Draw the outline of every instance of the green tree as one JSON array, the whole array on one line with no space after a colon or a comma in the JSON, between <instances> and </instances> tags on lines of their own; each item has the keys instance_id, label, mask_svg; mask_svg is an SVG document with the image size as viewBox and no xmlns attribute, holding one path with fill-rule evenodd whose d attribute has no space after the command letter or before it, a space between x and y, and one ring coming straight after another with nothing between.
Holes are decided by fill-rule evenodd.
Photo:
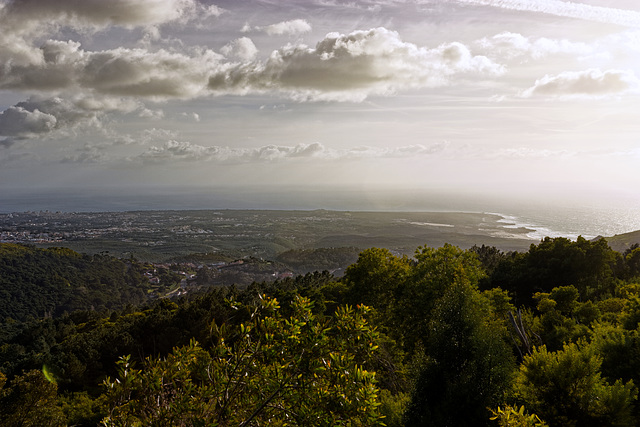
<instances>
[{"instance_id":1,"label":"green tree","mask_svg":"<svg viewBox=\"0 0 640 427\"><path fill-rule=\"evenodd\" d=\"M451 285L437 303L430 324L430 332L426 346L427 361L418 378L406 416L406 426L439 426L454 425L477 426L486 425L489 417L488 407L494 407L503 401L515 369L515 359L509 345L504 341L504 327L496 322L487 310L488 302L469 284L460 283Z\"/></svg>"},{"instance_id":2,"label":"green tree","mask_svg":"<svg viewBox=\"0 0 640 427\"><path fill-rule=\"evenodd\" d=\"M488 275L490 275L506 257L507 255L494 246L487 246L483 244L482 246L475 245L469 249L470 251L476 254L483 267Z\"/></svg>"},{"instance_id":3,"label":"green tree","mask_svg":"<svg viewBox=\"0 0 640 427\"><path fill-rule=\"evenodd\" d=\"M417 249L415 254L416 262L411 271L411 275L405 282L400 290L392 315L396 330L402 333L397 339L408 353L412 353L415 347L425 344L424 340L429 336L431 314L438 300L452 287L459 285L468 285L475 290L478 286L479 280L486 276L476 254L445 243L444 247L434 248L424 246Z\"/></svg>"},{"instance_id":4,"label":"green tree","mask_svg":"<svg viewBox=\"0 0 640 427\"><path fill-rule=\"evenodd\" d=\"M326 320L313 314L310 300L299 298L294 301L291 316L283 317L276 299L264 299L252 313L250 321L239 325L236 336L213 325L214 333L220 339L208 352L193 340L188 346L175 349L166 359L148 359L144 368L139 370L132 366L128 357L121 359L119 379L105 381L110 408L109 415L102 421L105 426L128 425L295 425L302 426L379 425L381 420L374 374L363 367L376 349L377 334L364 317L368 310L364 306L339 308L331 319Z\"/></svg>"},{"instance_id":5,"label":"green tree","mask_svg":"<svg viewBox=\"0 0 640 427\"><path fill-rule=\"evenodd\" d=\"M491 410L493 415L490 419L497 422L500 427L547 427L547 424L542 421L536 414L529 414L525 411L525 407L522 405L519 409L511 405L507 405L503 407L499 407L495 410Z\"/></svg>"},{"instance_id":6,"label":"green tree","mask_svg":"<svg viewBox=\"0 0 640 427\"><path fill-rule=\"evenodd\" d=\"M635 247L631 248L626 253L625 251L625 256L624 260L627 267L627 273L629 277L636 277L640 276L640 248L636 243Z\"/></svg>"},{"instance_id":7,"label":"green tree","mask_svg":"<svg viewBox=\"0 0 640 427\"><path fill-rule=\"evenodd\" d=\"M532 304L531 296L536 292L550 292L553 288L572 285L576 287L583 300L601 297L614 292L616 274L620 256L610 248L605 240L590 241L578 236L575 242L565 238L551 238L547 237L537 245L531 245L528 252L505 257L494 270L490 279L491 286L497 286L510 291L514 297L517 304Z\"/></svg>"},{"instance_id":8,"label":"green tree","mask_svg":"<svg viewBox=\"0 0 640 427\"><path fill-rule=\"evenodd\" d=\"M47 380L42 372L37 370L31 370L13 379L8 388L3 388L6 380L0 373L0 424L9 427L45 427L66 426L67 423L58 400L56 384Z\"/></svg>"},{"instance_id":9,"label":"green tree","mask_svg":"<svg viewBox=\"0 0 640 427\"><path fill-rule=\"evenodd\" d=\"M625 383L619 380L610 385L601 375L600 370L602 358L596 354L592 347L585 344L568 343L562 350L550 352L543 346L535 349L532 355L525 357L515 381L515 397L552 426L596 426L605 425L628 426L636 425L636 421L633 417L633 403L638 393L632 381Z\"/></svg>"},{"instance_id":10,"label":"green tree","mask_svg":"<svg viewBox=\"0 0 640 427\"><path fill-rule=\"evenodd\" d=\"M547 349L555 351L561 349L565 342L575 342L580 338L589 335L589 330L588 325L578 323L573 313L580 307L582 316L591 316L588 312L589 307L593 308L592 303L587 306L578 302L579 294L578 289L573 286L554 287L550 293L543 293L541 292L534 294L534 298L537 302L537 310L541 315L534 320L533 330L547 347Z\"/></svg>"},{"instance_id":11,"label":"green tree","mask_svg":"<svg viewBox=\"0 0 640 427\"><path fill-rule=\"evenodd\" d=\"M374 307L383 313L387 310L397 297L398 289L403 285L409 274L411 266L409 259L405 256L401 257L394 256L388 249L371 248L361 252L357 261L346 269L343 281L349 288L349 297L352 302L365 304Z\"/></svg>"}]
</instances>

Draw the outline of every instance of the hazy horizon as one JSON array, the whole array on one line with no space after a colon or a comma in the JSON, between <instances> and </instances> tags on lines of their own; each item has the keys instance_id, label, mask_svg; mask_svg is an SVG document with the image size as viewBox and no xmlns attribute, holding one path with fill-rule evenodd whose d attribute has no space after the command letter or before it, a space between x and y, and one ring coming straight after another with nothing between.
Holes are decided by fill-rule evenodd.
<instances>
[{"instance_id":1,"label":"hazy horizon","mask_svg":"<svg viewBox=\"0 0 640 427\"><path fill-rule=\"evenodd\" d=\"M0 0L0 199L0 212L15 206L43 203L53 206L98 205L135 206L150 210L168 196L179 202L179 191L211 193L209 204L255 208L348 208L349 204L381 210L407 208L455 210L471 207L531 206L536 212L554 208L588 210L603 223L611 211L626 212L626 227L635 226L635 200L640 200L638 103L640 94L640 3L629 0L314 0L270 1L194 0L46 1ZM431 204L411 198L421 191L438 195ZM359 197L330 195L345 189Z\"/></svg>"},{"instance_id":2,"label":"hazy horizon","mask_svg":"<svg viewBox=\"0 0 640 427\"><path fill-rule=\"evenodd\" d=\"M549 193L546 197L538 199L522 194L518 197L464 192L451 192L440 189L417 189L393 190L350 188L290 187L275 189L270 187L254 188L243 187L229 188L178 188L168 189L164 187L149 188L145 191L124 191L120 188L59 192L6 193L0 195L0 214L32 211L91 212L168 210L308 210L406 212L462 212L495 213L503 216L506 223L531 229L530 238L535 239L546 237L567 237L573 239L580 235L584 237L609 236L640 230L640 202L636 199L615 198L601 199L595 197L589 201L578 195L571 199L561 199L558 194Z\"/></svg>"}]
</instances>

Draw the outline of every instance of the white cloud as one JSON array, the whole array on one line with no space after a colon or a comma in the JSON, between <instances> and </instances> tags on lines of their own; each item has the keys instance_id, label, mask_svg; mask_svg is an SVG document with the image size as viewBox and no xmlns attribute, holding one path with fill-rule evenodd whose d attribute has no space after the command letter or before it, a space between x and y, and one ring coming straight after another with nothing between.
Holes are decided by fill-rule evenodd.
<instances>
[{"instance_id":1,"label":"white cloud","mask_svg":"<svg viewBox=\"0 0 640 427\"><path fill-rule=\"evenodd\" d=\"M303 144L303 143L292 146L276 145L270 145L254 148L236 148L216 146L207 147L184 141L171 140L160 146L152 146L136 159L146 163L160 163L180 161L192 162L243 163L280 161L296 159L335 160L353 160L371 158L400 158L434 154L443 150L447 144L441 143L428 146L418 144L391 148L363 146L346 149L333 149L319 143Z\"/></svg>"},{"instance_id":2,"label":"white cloud","mask_svg":"<svg viewBox=\"0 0 640 427\"><path fill-rule=\"evenodd\" d=\"M341 8L348 9L363 10L371 12L378 12L382 9L382 5L387 6L397 4L403 5L407 2L403 0L367 0L351 1L329 0L316 0L317 4L326 7Z\"/></svg>"},{"instance_id":3,"label":"white cloud","mask_svg":"<svg viewBox=\"0 0 640 427\"><path fill-rule=\"evenodd\" d=\"M538 96L567 98L580 97L596 97L596 98L619 95L632 92L637 92L640 87L640 82L633 72L622 70L609 70L603 71L596 69L590 69L585 71L573 72L564 72L557 75L547 75L541 79L537 80L532 87L522 92L521 96L527 98L527 97Z\"/></svg>"},{"instance_id":4,"label":"white cloud","mask_svg":"<svg viewBox=\"0 0 640 427\"><path fill-rule=\"evenodd\" d=\"M224 156L220 147L206 147L184 141L178 141L172 140L167 142L162 147L154 146L150 147L147 151L140 155L139 159L146 163L161 163L169 161L190 161L207 160L216 157Z\"/></svg>"},{"instance_id":5,"label":"white cloud","mask_svg":"<svg viewBox=\"0 0 640 427\"><path fill-rule=\"evenodd\" d=\"M164 111L160 109L155 109L155 110L147 108L142 108L138 113L138 117L151 119L152 120L159 120L163 118L164 116Z\"/></svg>"},{"instance_id":6,"label":"white cloud","mask_svg":"<svg viewBox=\"0 0 640 427\"><path fill-rule=\"evenodd\" d=\"M605 7L593 6L587 4L568 1L556 0L456 0L460 3L495 7L505 9L521 11L538 12L558 16L586 20L596 22L613 24L631 27L640 27L640 13L635 11Z\"/></svg>"},{"instance_id":7,"label":"white cloud","mask_svg":"<svg viewBox=\"0 0 640 427\"><path fill-rule=\"evenodd\" d=\"M577 56L584 56L594 54L595 49L587 44L572 42L566 39L557 40L546 38L531 39L520 34L509 32L503 32L492 37L479 40L476 45L487 52L488 56L498 57L502 59L526 58L540 59L549 55L562 54Z\"/></svg>"},{"instance_id":8,"label":"white cloud","mask_svg":"<svg viewBox=\"0 0 640 427\"><path fill-rule=\"evenodd\" d=\"M142 104L128 99L104 97L100 98L85 98L67 99L59 97L46 98L38 97L33 97L28 100L20 102L0 112L0 137L10 137L14 139L28 139L50 137L50 136L65 137L82 129L90 129L94 131L104 131L102 121L106 114L115 112L126 113L138 111L143 117L148 110Z\"/></svg>"},{"instance_id":9,"label":"white cloud","mask_svg":"<svg viewBox=\"0 0 640 427\"><path fill-rule=\"evenodd\" d=\"M212 69L216 69L222 57L210 50L200 51L192 56L163 50L152 52L145 49L134 49L120 48L95 52L88 52L81 49L79 43L71 41L63 42L50 40L44 43L41 49L42 60L38 63L18 65L9 60L0 75L0 88L12 89L50 91L60 91L70 89L84 89L110 95L135 96L158 98L191 98L197 96L206 87L208 77Z\"/></svg>"},{"instance_id":10,"label":"white cloud","mask_svg":"<svg viewBox=\"0 0 640 427\"><path fill-rule=\"evenodd\" d=\"M248 61L252 60L257 56L258 50L253 42L250 38L246 37L242 37L237 39L236 39L226 45L221 49L221 53L228 57L232 56L244 61Z\"/></svg>"},{"instance_id":11,"label":"white cloud","mask_svg":"<svg viewBox=\"0 0 640 427\"><path fill-rule=\"evenodd\" d=\"M640 148L632 148L634 149L630 149L622 151L617 151L612 153L613 156L625 158L627 159L632 158L640 158Z\"/></svg>"},{"instance_id":12,"label":"white cloud","mask_svg":"<svg viewBox=\"0 0 640 427\"><path fill-rule=\"evenodd\" d=\"M63 25L73 28L98 30L110 25L116 25L128 28L158 25L179 20L192 19L204 14L218 16L222 11L215 6L205 7L195 0L85 0L81 1L71 0L41 1L33 0L9 0L0 10L0 25L4 32L23 34L39 33L52 25Z\"/></svg>"},{"instance_id":13,"label":"white cloud","mask_svg":"<svg viewBox=\"0 0 640 427\"><path fill-rule=\"evenodd\" d=\"M112 25L119 25L129 28L140 25L145 26L147 33L162 23L178 21L192 15L221 13L221 9L212 7L202 12L203 6L193 0L121 0L106 2L101 0L46 2L31 0L15 0L6 4L0 12L0 23L17 21L21 24L0 33L0 89L45 94L52 96L81 91L83 98L98 97L145 98L160 101L171 99L190 99L211 95L262 93L276 93L298 100L320 100L361 101L371 95L389 95L405 89L437 87L449 84L454 77L498 75L504 70L502 66L481 55L474 55L466 45L454 42L430 49L402 41L398 33L382 28L344 34L330 33L313 48L302 45L288 45L276 51L265 61L255 60L258 50L251 39L243 37L231 41L220 50L223 54L234 59L235 63L207 48L180 49L152 49L153 36L144 47L134 48L123 47L93 51L84 49L79 41L46 39L47 35L64 27L97 29ZM311 30L310 24L301 18L260 28L270 34L297 34ZM157 112L141 111L141 116L162 117Z\"/></svg>"},{"instance_id":14,"label":"white cloud","mask_svg":"<svg viewBox=\"0 0 640 427\"><path fill-rule=\"evenodd\" d=\"M175 139L177 136L177 132L171 130L159 128L153 128L151 129L146 129L141 132L139 139L142 144L146 144L154 142L160 139Z\"/></svg>"},{"instance_id":15,"label":"white cloud","mask_svg":"<svg viewBox=\"0 0 640 427\"><path fill-rule=\"evenodd\" d=\"M33 0L12 0L3 2L0 11L0 64L0 89L59 92L64 90L95 89L104 93L118 93L130 96L191 97L199 90L206 86L208 72L203 72L203 66L209 69L212 61L222 57L208 50L194 50L191 55L162 50L134 49L122 48L92 52L83 50L78 41L46 39L52 35L71 29L90 34L112 26L119 26L129 29L144 26L146 45L160 38L157 26L171 22L187 22L221 14L222 10L216 6L206 6L195 0L82 0L37 1Z\"/></svg>"},{"instance_id":16,"label":"white cloud","mask_svg":"<svg viewBox=\"0 0 640 427\"><path fill-rule=\"evenodd\" d=\"M339 100L360 101L373 94L388 95L404 89L447 86L454 76L472 75L476 78L504 73L503 67L484 56L473 55L467 46L457 42L445 44L433 49L423 48L401 40L398 33L384 28L376 28L366 31L357 31L347 34L330 33L313 48L302 45L289 46L273 52L266 62L227 68L211 76L209 87L215 92L227 93L233 90L237 93L277 91L283 92L298 100Z\"/></svg>"},{"instance_id":17,"label":"white cloud","mask_svg":"<svg viewBox=\"0 0 640 427\"><path fill-rule=\"evenodd\" d=\"M88 96L86 97L81 97L73 99L73 104L78 108L88 111L99 112L109 112L118 111L128 113L144 107L137 101L132 99L120 97L96 96Z\"/></svg>"},{"instance_id":18,"label":"white cloud","mask_svg":"<svg viewBox=\"0 0 640 427\"><path fill-rule=\"evenodd\" d=\"M446 86L456 76L496 76L505 69L485 56L472 54L467 46L454 42L430 49L402 41L397 33L381 27L366 31L357 31L347 35L330 33L313 48L302 45L291 45L275 51L266 61L251 61L258 52L250 38L244 37L234 40L221 49L223 53L241 59L241 63L225 62L222 56L208 49L195 50L188 54L162 49L157 50L121 48L93 52L83 50L79 42L48 40L40 47L38 60L22 65L9 59L0 73L0 88L22 90L58 92L68 90L83 90L102 95L125 97L144 97L157 100L172 99L189 99L210 94L237 94L279 92L298 100L341 100L360 101L371 95L388 95L404 89Z\"/></svg>"},{"instance_id":19,"label":"white cloud","mask_svg":"<svg viewBox=\"0 0 640 427\"><path fill-rule=\"evenodd\" d=\"M312 29L311 25L307 21L303 19L297 19L295 20L285 21L263 27L259 27L256 29L263 31L269 35L293 35L306 33L311 31Z\"/></svg>"},{"instance_id":20,"label":"white cloud","mask_svg":"<svg viewBox=\"0 0 640 427\"><path fill-rule=\"evenodd\" d=\"M218 17L222 15L224 11L223 9L215 5L210 5L206 6L202 5L203 9L203 16L207 18L210 17Z\"/></svg>"},{"instance_id":21,"label":"white cloud","mask_svg":"<svg viewBox=\"0 0 640 427\"><path fill-rule=\"evenodd\" d=\"M564 150L559 150L539 149L527 147L516 147L512 148L507 148L499 150L488 155L488 157L493 158L527 159L536 158L546 159L547 158L566 158L576 156L578 153L574 151Z\"/></svg>"},{"instance_id":22,"label":"white cloud","mask_svg":"<svg viewBox=\"0 0 640 427\"><path fill-rule=\"evenodd\" d=\"M255 31L258 32L263 32L270 36L283 35L295 35L307 33L311 31L312 27L307 20L300 19L284 21L274 24L263 26L256 26L252 27L247 21L240 30L244 33Z\"/></svg>"},{"instance_id":23,"label":"white cloud","mask_svg":"<svg viewBox=\"0 0 640 427\"><path fill-rule=\"evenodd\" d=\"M180 115L180 116L185 118L190 121L196 122L200 122L200 115L197 113L193 112L189 113L183 112Z\"/></svg>"},{"instance_id":24,"label":"white cloud","mask_svg":"<svg viewBox=\"0 0 640 427\"><path fill-rule=\"evenodd\" d=\"M77 150L76 154L66 156L60 161L63 163L101 163L105 162L108 158L105 153L101 151L98 147L88 145Z\"/></svg>"},{"instance_id":25,"label":"white cloud","mask_svg":"<svg viewBox=\"0 0 640 427\"><path fill-rule=\"evenodd\" d=\"M152 53L142 49L118 49L94 53L90 55L83 70L83 74L78 76L78 84L108 94L162 98L191 98L197 96L206 85L206 78L210 68L214 68L218 62L219 56L211 51L206 51L197 57L191 57L181 54L160 50Z\"/></svg>"}]
</instances>

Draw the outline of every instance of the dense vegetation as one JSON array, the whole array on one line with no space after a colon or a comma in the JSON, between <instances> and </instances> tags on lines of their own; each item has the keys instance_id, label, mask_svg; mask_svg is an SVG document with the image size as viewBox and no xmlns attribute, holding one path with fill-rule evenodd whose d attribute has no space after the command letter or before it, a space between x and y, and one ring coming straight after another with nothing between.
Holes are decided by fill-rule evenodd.
<instances>
[{"instance_id":1,"label":"dense vegetation","mask_svg":"<svg viewBox=\"0 0 640 427\"><path fill-rule=\"evenodd\" d=\"M108 425L266 425L509 426L631 426L640 424L640 409L637 400L640 377L640 249L636 244L621 254L612 250L604 240L545 239L525 252L505 253L486 245L465 250L449 245L418 248L413 257L398 256L385 249L365 249L338 281L325 271L267 283L253 283L245 289L218 286L180 300L161 299L144 305L134 305L145 284L127 278L135 273L135 262L106 256L90 257L55 249L39 252L37 262L29 264L35 249L13 245L0 246L0 292L12 300L3 299L0 350L0 424L9 426ZM83 311L67 303L80 294ZM93 295L106 288L102 299Z\"/></svg>"},{"instance_id":2,"label":"dense vegetation","mask_svg":"<svg viewBox=\"0 0 640 427\"><path fill-rule=\"evenodd\" d=\"M0 323L10 319L23 321L30 317L57 317L64 313L84 309L94 309L100 311L121 308L128 304L140 304L146 300L146 293L149 288L149 281L142 276L143 266L132 260L121 260L106 254L82 255L65 248L52 248L44 250L16 244L0 244Z\"/></svg>"}]
</instances>

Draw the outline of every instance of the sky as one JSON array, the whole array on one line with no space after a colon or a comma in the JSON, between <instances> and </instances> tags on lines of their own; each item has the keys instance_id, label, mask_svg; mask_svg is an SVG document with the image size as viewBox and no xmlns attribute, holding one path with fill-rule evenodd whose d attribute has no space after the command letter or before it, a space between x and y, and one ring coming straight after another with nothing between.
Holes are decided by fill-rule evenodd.
<instances>
[{"instance_id":1,"label":"sky","mask_svg":"<svg viewBox=\"0 0 640 427\"><path fill-rule=\"evenodd\" d=\"M640 199L640 3L635 0L287 0L0 0L0 192L15 194L73 191L143 194L150 189L195 188L252 188L267 192L285 188L352 188L364 191L426 189L455 193L558 199L625 197Z\"/></svg>"}]
</instances>

